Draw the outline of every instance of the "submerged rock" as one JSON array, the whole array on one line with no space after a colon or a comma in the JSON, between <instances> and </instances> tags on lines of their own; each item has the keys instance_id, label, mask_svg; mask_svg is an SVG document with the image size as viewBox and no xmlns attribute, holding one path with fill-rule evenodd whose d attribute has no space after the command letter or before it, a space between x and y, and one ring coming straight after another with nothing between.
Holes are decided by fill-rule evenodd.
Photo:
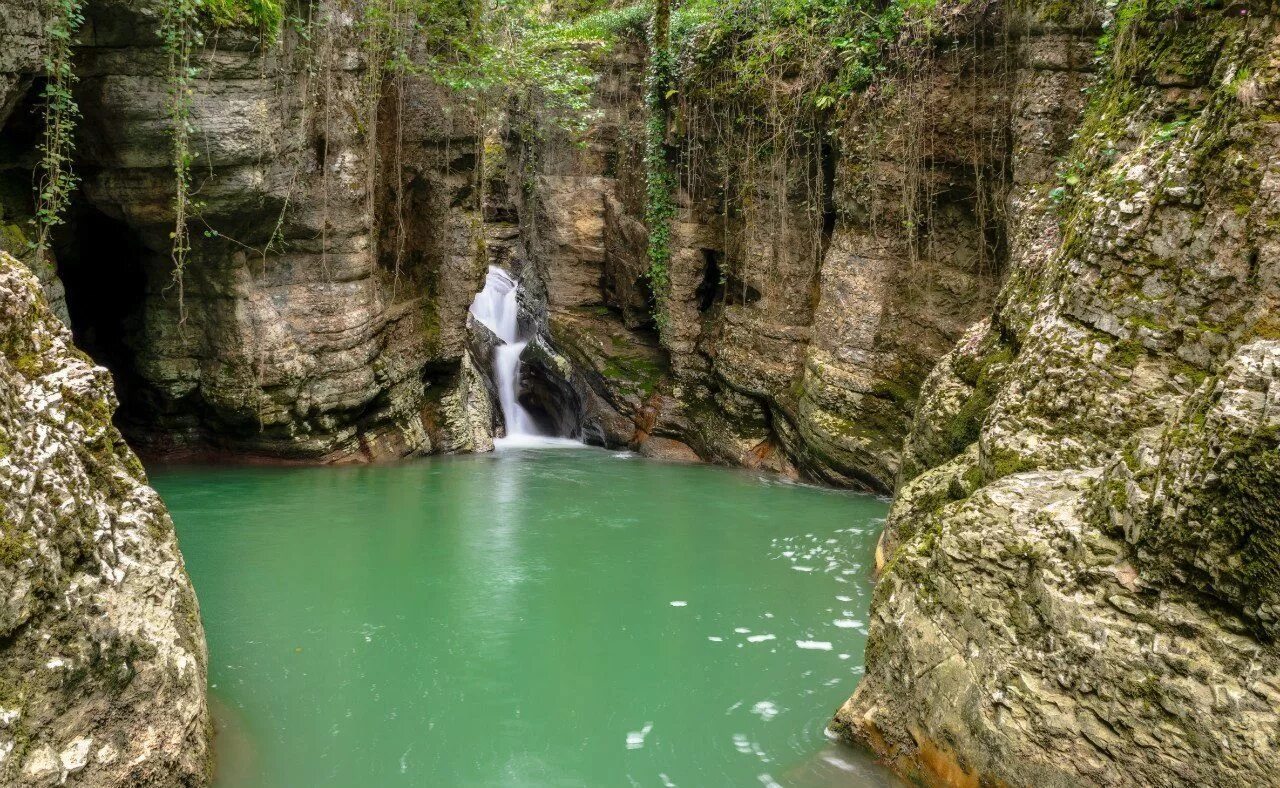
<instances>
[{"instance_id":1,"label":"submerged rock","mask_svg":"<svg viewBox=\"0 0 1280 788\"><path fill-rule=\"evenodd\" d=\"M204 785L211 769L205 689L206 653L197 605L165 506L147 483L143 469L110 421L115 404L110 375L74 348L69 332L48 307L35 277L13 258L0 252L0 783L13 786L78 785L99 787Z\"/></svg>"}]
</instances>

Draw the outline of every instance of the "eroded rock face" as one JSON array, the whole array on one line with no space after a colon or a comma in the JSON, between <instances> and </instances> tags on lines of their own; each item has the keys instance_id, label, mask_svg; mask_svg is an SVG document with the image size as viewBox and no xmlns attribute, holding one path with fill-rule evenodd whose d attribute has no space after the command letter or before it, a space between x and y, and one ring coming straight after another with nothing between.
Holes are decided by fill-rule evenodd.
<instances>
[{"instance_id":1,"label":"eroded rock face","mask_svg":"<svg viewBox=\"0 0 1280 788\"><path fill-rule=\"evenodd\" d=\"M191 248L180 273L171 254L174 192L170 66L158 32L163 3L92 0L77 41L77 99L83 112L76 166L84 182L52 250L69 293L71 323L83 348L115 372L122 398L121 424L139 449L158 454L222 453L337 462L390 458L469 445L470 426L453 423L464 378L465 310L484 275L476 166L476 121L427 77L386 78L375 96L362 47L359 14L343 2L320 2L265 41L263 31L213 30L193 54L192 185ZM32 94L21 95L40 65L19 57L17 26L30 16L22 2L1 4L16 45L0 64L5 104L25 99L6 132L21 136L16 124L32 113ZM3 162L29 187L31 161Z\"/></svg>"},{"instance_id":2,"label":"eroded rock face","mask_svg":"<svg viewBox=\"0 0 1280 788\"><path fill-rule=\"evenodd\" d=\"M0 40L4 44L0 60L0 126L4 123L19 102L39 64L44 47L40 14L41 6L36 0L13 0L0 5Z\"/></svg>"},{"instance_id":3,"label":"eroded rock face","mask_svg":"<svg viewBox=\"0 0 1280 788\"><path fill-rule=\"evenodd\" d=\"M1143 6L1117 23L1122 47L1091 93L1068 164L1071 179L1020 183L1014 194L1010 278L990 319L975 325L929 376L904 454L903 481L882 541L885 564L874 598L865 678L835 719L838 730L874 748L900 770L934 780L1050 785L1256 785L1273 783L1280 763L1280 655L1275 646L1280 558L1274 546L1280 488L1278 285L1280 211L1278 21L1264 9L1206 10L1186 19ZM1024 83L1041 86L1033 95L1052 100L1056 72L1034 76L1055 36L1029 36Z\"/></svg>"},{"instance_id":4,"label":"eroded rock face","mask_svg":"<svg viewBox=\"0 0 1280 788\"><path fill-rule=\"evenodd\" d=\"M1000 29L997 13L965 23L972 45L912 66L882 89L883 96L862 96L842 112L832 199L836 215L833 233L817 272L819 294L813 316L813 334L804 351L804 365L791 399L781 398L791 430L782 430L788 450L812 476L843 486L856 485L892 490L901 461L900 451L924 377L963 332L990 307L1006 265L1004 202L1014 173L1024 163L1011 161L1007 141L1014 135L1011 100L1016 88L1006 49L1010 33ZM1070 122L1071 106L1061 107L1063 122Z\"/></svg>"},{"instance_id":5,"label":"eroded rock face","mask_svg":"<svg viewBox=\"0 0 1280 788\"><path fill-rule=\"evenodd\" d=\"M705 459L889 492L893 488L919 387L932 366L991 304L1005 267L1002 204L1008 186L1011 78L1000 25L976 16L964 35L976 44L932 59L879 94L850 99L835 118L805 118L782 135L787 152L757 166L759 140L774 132L739 124L744 108L716 105L714 84L688 86L706 94L699 104L681 105L682 171L661 329L654 327L655 302L646 274L643 47L634 41L621 45L602 62L597 121L583 150L547 131L527 147L520 171L537 173L521 215L528 243L526 279L551 310L545 334L584 373L596 398L610 405L611 443L629 431L631 445L640 446L653 434L685 444ZM601 357L644 358L660 336L666 359L651 377ZM644 408L631 402L638 387L654 394ZM1061 149L1065 134L1046 142Z\"/></svg>"},{"instance_id":6,"label":"eroded rock face","mask_svg":"<svg viewBox=\"0 0 1280 788\"><path fill-rule=\"evenodd\" d=\"M143 469L110 421L115 404L110 375L73 347L69 331L50 310L33 275L13 258L0 252L0 784L15 786L75 785L100 787L205 785L211 769L205 690L206 653L195 597L182 562L171 521L157 494L147 486Z\"/></svg>"}]
</instances>

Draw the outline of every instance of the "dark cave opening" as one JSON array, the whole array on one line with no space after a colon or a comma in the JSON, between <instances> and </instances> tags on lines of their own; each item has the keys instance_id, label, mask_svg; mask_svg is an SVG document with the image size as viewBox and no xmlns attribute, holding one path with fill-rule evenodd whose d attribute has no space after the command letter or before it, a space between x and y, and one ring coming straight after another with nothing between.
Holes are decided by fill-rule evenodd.
<instances>
[{"instance_id":1,"label":"dark cave opening","mask_svg":"<svg viewBox=\"0 0 1280 788\"><path fill-rule=\"evenodd\" d=\"M0 248L20 259L28 258L31 252L28 243L36 238L34 225L36 172L39 163L38 148L41 142L44 122L42 94L45 86L45 79L34 79L22 97L7 114L0 107L0 224L5 225L5 232L0 235Z\"/></svg>"},{"instance_id":2,"label":"dark cave opening","mask_svg":"<svg viewBox=\"0 0 1280 788\"><path fill-rule=\"evenodd\" d=\"M699 312L708 312L716 302L723 299L725 287L725 279L722 265L723 253L717 250L703 249L704 267L702 278L695 292Z\"/></svg>"},{"instance_id":3,"label":"dark cave opening","mask_svg":"<svg viewBox=\"0 0 1280 788\"><path fill-rule=\"evenodd\" d=\"M540 434L562 437L576 437L580 435L582 406L579 396L569 381L564 380L536 361L521 365L519 401L533 419Z\"/></svg>"},{"instance_id":4,"label":"dark cave opening","mask_svg":"<svg viewBox=\"0 0 1280 788\"><path fill-rule=\"evenodd\" d=\"M63 290L74 341L78 348L112 373L120 406L116 422L124 422L126 412L142 412L138 405L142 385L137 365L137 338L141 335L147 290L145 262L149 253L131 228L90 205L82 192L75 192L63 215L63 223L51 229L48 258L52 261ZM34 194L44 122L44 79L36 78L4 121L0 134L0 158L6 163L0 170L0 220L17 231L4 233L0 247L23 260L31 260L35 254L30 247L37 234L32 221L36 211ZM89 176L78 163L81 177Z\"/></svg>"},{"instance_id":5,"label":"dark cave opening","mask_svg":"<svg viewBox=\"0 0 1280 788\"><path fill-rule=\"evenodd\" d=\"M548 399L557 396L548 392L542 380L531 376L524 384L522 393L519 399L520 403L534 420L538 433L553 436L571 436L575 431L571 425L572 420L566 418Z\"/></svg>"},{"instance_id":6,"label":"dark cave opening","mask_svg":"<svg viewBox=\"0 0 1280 788\"><path fill-rule=\"evenodd\" d=\"M728 306L749 306L759 301L762 296L760 290L731 274L725 277L724 296L724 303Z\"/></svg>"},{"instance_id":7,"label":"dark cave opening","mask_svg":"<svg viewBox=\"0 0 1280 788\"><path fill-rule=\"evenodd\" d=\"M59 276L64 286L73 336L78 347L113 374L122 418L137 410L143 387L137 364L137 342L142 333L147 290L146 258L149 253L127 225L82 202L77 202L69 213L66 226L60 228L53 245Z\"/></svg>"},{"instance_id":8,"label":"dark cave opening","mask_svg":"<svg viewBox=\"0 0 1280 788\"><path fill-rule=\"evenodd\" d=\"M762 296L760 291L746 282L732 270L731 261L727 260L724 250L705 248L701 250L703 258L703 270L701 279L694 293L699 313L707 314L718 304L726 306L748 306L759 301Z\"/></svg>"}]
</instances>

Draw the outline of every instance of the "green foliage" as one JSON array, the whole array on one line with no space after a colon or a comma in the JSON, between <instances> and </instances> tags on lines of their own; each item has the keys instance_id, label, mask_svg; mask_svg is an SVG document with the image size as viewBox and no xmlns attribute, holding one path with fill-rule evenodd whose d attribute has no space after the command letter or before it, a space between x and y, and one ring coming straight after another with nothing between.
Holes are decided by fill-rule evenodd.
<instances>
[{"instance_id":1,"label":"green foliage","mask_svg":"<svg viewBox=\"0 0 1280 788\"><path fill-rule=\"evenodd\" d=\"M665 300L669 285L669 265L671 257L671 231L676 212L675 197L677 182L673 157L666 140L670 121L670 101L675 92L674 58L671 50L667 22L656 14L650 32L650 55L646 78L647 108L645 163L646 187L645 221L649 234L647 248L648 261L647 278L655 300L655 318L660 332L665 330L668 320Z\"/></svg>"},{"instance_id":2,"label":"green foliage","mask_svg":"<svg viewBox=\"0 0 1280 788\"><path fill-rule=\"evenodd\" d=\"M487 105L496 107L507 100L536 100L543 120L574 133L585 131L593 118L592 94L597 75L591 66L591 55L603 47L603 43L589 28L547 21L528 3L513 1L501 16L490 21L495 33L473 49L471 59L461 67L444 71L446 83L456 90L475 90Z\"/></svg>"},{"instance_id":3,"label":"green foliage","mask_svg":"<svg viewBox=\"0 0 1280 788\"><path fill-rule=\"evenodd\" d=\"M1149 59L1151 52L1140 53L1146 47L1142 42L1159 41L1162 37L1154 33L1167 23L1177 24L1192 22L1222 6L1222 0L1121 0L1116 6L1113 20L1106 27L1097 45L1097 54L1114 70L1121 72L1154 67L1155 63ZM1184 34L1180 37L1188 41L1192 38Z\"/></svg>"},{"instance_id":4,"label":"green foliage","mask_svg":"<svg viewBox=\"0 0 1280 788\"><path fill-rule=\"evenodd\" d=\"M83 22L83 0L50 0L49 19L45 29L47 48L44 65L47 80L42 95L44 102L44 133L39 149L41 155L40 172L36 190L36 239L33 243L37 260L44 261L52 230L64 221L63 216L71 195L79 182L72 166L75 129L81 114L73 95L73 89L77 80L72 63L72 38Z\"/></svg>"},{"instance_id":5,"label":"green foliage","mask_svg":"<svg viewBox=\"0 0 1280 788\"><path fill-rule=\"evenodd\" d=\"M284 16L283 6L280 0L203 0L201 12L217 27L257 28L265 32L264 38L274 38ZM174 4L180 5L183 0L170 0Z\"/></svg>"},{"instance_id":6,"label":"green foliage","mask_svg":"<svg viewBox=\"0 0 1280 788\"><path fill-rule=\"evenodd\" d=\"M1057 184L1049 193L1049 197L1059 214L1065 216L1066 209L1071 205L1071 201L1083 184L1088 176L1088 167L1082 162L1078 160L1065 160L1060 162L1056 174Z\"/></svg>"},{"instance_id":7,"label":"green foliage","mask_svg":"<svg viewBox=\"0 0 1280 788\"><path fill-rule=\"evenodd\" d=\"M543 6L530 0L498 0L494 4L473 0L375 0L366 5L363 18L365 47L385 75L427 75L474 105L481 115L506 108L508 102L536 99L544 119L572 131L584 131L591 119L591 93L596 78L589 57L605 45L602 25L609 24L609 13L602 12L580 19L550 18Z\"/></svg>"},{"instance_id":8,"label":"green foliage","mask_svg":"<svg viewBox=\"0 0 1280 788\"><path fill-rule=\"evenodd\" d=\"M925 40L944 31L936 13L937 0L751 0L687 0L671 12L670 37L677 81L685 83L714 71L719 78L701 84L708 90L714 90L722 97L756 94L772 85L785 71L794 77L795 66L801 65L806 98L821 109L832 107L842 96L865 89L891 67L886 48L903 37L904 31L923 32ZM576 31L608 38L640 34L654 10L651 1L620 8L611 8L584 16L572 24Z\"/></svg>"},{"instance_id":9,"label":"green foliage","mask_svg":"<svg viewBox=\"0 0 1280 788\"><path fill-rule=\"evenodd\" d=\"M618 8L608 8L574 19L567 20L561 23L566 33L584 38L595 38L609 41L624 36L639 36L643 34L652 14L652 6L648 3L639 3L634 5Z\"/></svg>"},{"instance_id":10,"label":"green foliage","mask_svg":"<svg viewBox=\"0 0 1280 788\"><path fill-rule=\"evenodd\" d=\"M386 181L395 193L388 236L393 245L395 279L398 283L405 249L405 212L401 125L405 108L402 81L411 77L430 78L453 94L445 113L459 111L479 122L482 140L498 130L501 116L515 107L536 108L536 112L519 113L575 134L586 130L593 118L592 93L596 77L589 58L605 44L587 28L574 27L571 20L552 17L547 7L532 0L364 0L358 19L361 44L370 67L364 73L357 117L366 143L369 165L366 191L369 215L378 218L375 197L383 170L378 161L386 155L392 174ZM379 123L385 116L393 125L389 135L379 133ZM383 141L392 139L389 154ZM477 152L483 164L483 144Z\"/></svg>"},{"instance_id":11,"label":"green foliage","mask_svg":"<svg viewBox=\"0 0 1280 788\"><path fill-rule=\"evenodd\" d=\"M715 82L715 89L723 94L761 95L784 80L796 81L807 102L819 109L829 109L845 96L865 89L891 68L887 48L900 40L907 29L931 34L940 31L935 12L936 0L796 0L692 0L681 7L672 23L684 73L689 76L712 67L724 78ZM927 40L929 35L915 37Z\"/></svg>"}]
</instances>

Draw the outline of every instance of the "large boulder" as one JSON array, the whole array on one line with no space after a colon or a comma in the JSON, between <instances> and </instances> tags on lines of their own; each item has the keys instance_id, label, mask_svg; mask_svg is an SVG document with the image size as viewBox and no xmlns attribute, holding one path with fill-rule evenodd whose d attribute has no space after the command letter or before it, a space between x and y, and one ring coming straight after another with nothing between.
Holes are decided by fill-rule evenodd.
<instances>
[{"instance_id":1,"label":"large boulder","mask_svg":"<svg viewBox=\"0 0 1280 788\"><path fill-rule=\"evenodd\" d=\"M0 252L0 784L16 786L74 785L100 787L205 785L211 770L204 637L194 593L184 568L171 521L159 496L147 484L143 469L110 421L115 405L110 375L73 347L70 333L50 310L34 276L11 256Z\"/></svg>"},{"instance_id":2,"label":"large boulder","mask_svg":"<svg viewBox=\"0 0 1280 788\"><path fill-rule=\"evenodd\" d=\"M1111 61L1092 93L1060 180L1022 180L1012 202L1011 272L991 318L973 327L928 378L904 454L902 481L881 542L884 566L873 600L864 680L834 721L838 732L870 746L903 773L959 785L1245 786L1274 784L1280 769L1280 554L1276 540L1280 519L1280 193L1278 96L1280 25L1265 9L1208 9L1194 14L1135 2L1118 10ZM1026 75L1028 117L1059 111L1046 77ZM1035 64L1052 38L1029 37L1025 62Z\"/></svg>"}]
</instances>

